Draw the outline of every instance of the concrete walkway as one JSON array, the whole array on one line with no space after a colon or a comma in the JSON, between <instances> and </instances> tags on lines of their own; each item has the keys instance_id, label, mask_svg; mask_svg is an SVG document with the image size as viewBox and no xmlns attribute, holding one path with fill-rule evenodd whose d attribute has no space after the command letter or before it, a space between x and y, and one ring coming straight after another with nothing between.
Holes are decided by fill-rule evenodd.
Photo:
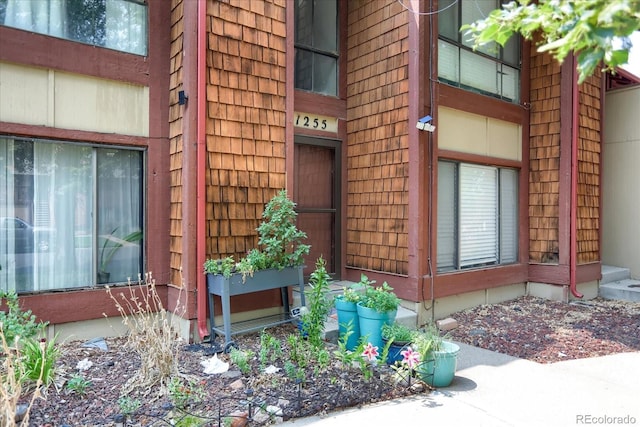
<instances>
[{"instance_id":1,"label":"concrete walkway","mask_svg":"<svg viewBox=\"0 0 640 427\"><path fill-rule=\"evenodd\" d=\"M324 417L312 417L290 421L284 424L290 426L353 426L357 425L380 426L386 425L471 426L499 427L504 426L526 426L635 425L640 426L640 352L619 354L595 358L574 360L545 365L461 344L456 376L451 386L411 398L400 399L330 414Z\"/></svg>"}]
</instances>

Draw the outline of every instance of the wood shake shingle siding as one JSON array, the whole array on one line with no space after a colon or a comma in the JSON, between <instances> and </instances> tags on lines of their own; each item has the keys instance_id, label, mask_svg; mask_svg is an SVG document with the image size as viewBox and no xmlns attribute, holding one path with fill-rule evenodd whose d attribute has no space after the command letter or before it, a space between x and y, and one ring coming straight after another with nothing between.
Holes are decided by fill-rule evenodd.
<instances>
[{"instance_id":1,"label":"wood shake shingle siding","mask_svg":"<svg viewBox=\"0 0 640 427\"><path fill-rule=\"evenodd\" d=\"M600 175L601 153L601 95L602 75L598 70L595 75L587 79L579 88L579 134L578 157L578 183L577 240L578 264L590 263L600 259L599 235L600 213Z\"/></svg>"},{"instance_id":2,"label":"wood shake shingle siding","mask_svg":"<svg viewBox=\"0 0 640 427\"><path fill-rule=\"evenodd\" d=\"M260 1L232 0L225 2L207 2L207 40L206 140L207 162L206 189L206 216L207 226L206 249L207 257L217 258L234 255L238 258L257 245L257 229L265 203L280 189L285 188L285 19L286 0Z\"/></svg>"},{"instance_id":3,"label":"wood shake shingle siding","mask_svg":"<svg viewBox=\"0 0 640 427\"><path fill-rule=\"evenodd\" d=\"M182 89L184 20L184 5L182 0L171 0L171 38L170 55L169 120L170 159L169 164L170 188L170 253L171 283L180 284L181 280L179 273L182 262L182 173L183 163L182 159L183 151L183 121L182 108L178 103L178 92Z\"/></svg>"},{"instance_id":4,"label":"wood shake shingle siding","mask_svg":"<svg viewBox=\"0 0 640 427\"><path fill-rule=\"evenodd\" d=\"M530 261L540 263L557 263L559 251L559 200L560 184L559 179L561 138L560 133L560 106L561 102L560 87L560 67L550 55L531 50L531 80L530 93L531 103L529 152L530 156L529 189L529 224L530 230L529 253Z\"/></svg>"},{"instance_id":5,"label":"wood shake shingle siding","mask_svg":"<svg viewBox=\"0 0 640 427\"><path fill-rule=\"evenodd\" d=\"M349 1L348 5L347 118L347 233L346 266L406 275L408 267L408 78L408 14L397 1Z\"/></svg>"}]
</instances>

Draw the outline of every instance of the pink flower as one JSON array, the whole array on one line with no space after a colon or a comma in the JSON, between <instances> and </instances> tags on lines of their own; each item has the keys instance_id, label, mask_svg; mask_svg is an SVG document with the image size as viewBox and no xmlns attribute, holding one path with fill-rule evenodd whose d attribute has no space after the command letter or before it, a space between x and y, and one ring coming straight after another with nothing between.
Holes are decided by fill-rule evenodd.
<instances>
[{"instance_id":1,"label":"pink flower","mask_svg":"<svg viewBox=\"0 0 640 427\"><path fill-rule=\"evenodd\" d=\"M370 362L376 360L378 355L379 355L377 346L374 346L369 342L365 348L362 354L362 356L366 357Z\"/></svg>"},{"instance_id":2,"label":"pink flower","mask_svg":"<svg viewBox=\"0 0 640 427\"><path fill-rule=\"evenodd\" d=\"M420 355L417 351L413 351L411 347L409 347L405 350L401 351L401 355L403 356L403 362L407 364L410 369L412 369L419 364L420 360Z\"/></svg>"}]
</instances>

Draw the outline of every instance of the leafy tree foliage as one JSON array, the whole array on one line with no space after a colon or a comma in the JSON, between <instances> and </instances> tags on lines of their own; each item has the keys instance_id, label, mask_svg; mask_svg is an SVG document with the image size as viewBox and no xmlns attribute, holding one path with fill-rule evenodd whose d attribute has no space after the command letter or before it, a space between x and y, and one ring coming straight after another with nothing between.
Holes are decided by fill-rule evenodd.
<instances>
[{"instance_id":1,"label":"leafy tree foliage","mask_svg":"<svg viewBox=\"0 0 640 427\"><path fill-rule=\"evenodd\" d=\"M495 10L484 19L462 27L460 31L466 31L477 47L494 41L503 46L514 33L520 33L525 39L537 41L539 51L548 51L561 63L571 52L577 53L577 67L580 83L593 73L600 64L604 64L604 68L611 70L620 65L627 63L631 42L629 36L640 28L640 0L540 0L536 3L529 0L519 0L508 3L501 9Z\"/></svg>"}]
</instances>

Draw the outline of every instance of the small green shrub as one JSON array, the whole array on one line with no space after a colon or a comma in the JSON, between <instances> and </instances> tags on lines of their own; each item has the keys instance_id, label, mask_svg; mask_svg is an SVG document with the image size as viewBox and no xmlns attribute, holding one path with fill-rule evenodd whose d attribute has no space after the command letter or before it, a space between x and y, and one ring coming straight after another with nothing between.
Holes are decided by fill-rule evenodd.
<instances>
[{"instance_id":1,"label":"small green shrub","mask_svg":"<svg viewBox=\"0 0 640 427\"><path fill-rule=\"evenodd\" d=\"M3 325L4 336L9 346L14 345L16 337L25 338L33 337L41 333L49 322L36 322L36 316L32 314L31 310L22 311L19 304L18 295L13 291L0 291L0 305L5 304L8 311L0 311L0 321Z\"/></svg>"},{"instance_id":2,"label":"small green shrub","mask_svg":"<svg viewBox=\"0 0 640 427\"><path fill-rule=\"evenodd\" d=\"M249 362L252 357L253 359L254 353L251 351L243 351L234 347L231 348L230 356L232 363L234 363L242 373L246 375L251 372L251 367Z\"/></svg>"},{"instance_id":3,"label":"small green shrub","mask_svg":"<svg viewBox=\"0 0 640 427\"><path fill-rule=\"evenodd\" d=\"M77 394L82 396L86 393L87 389L93 385L92 381L85 379L82 375L76 374L70 378L65 384L65 388L68 392Z\"/></svg>"}]
</instances>

